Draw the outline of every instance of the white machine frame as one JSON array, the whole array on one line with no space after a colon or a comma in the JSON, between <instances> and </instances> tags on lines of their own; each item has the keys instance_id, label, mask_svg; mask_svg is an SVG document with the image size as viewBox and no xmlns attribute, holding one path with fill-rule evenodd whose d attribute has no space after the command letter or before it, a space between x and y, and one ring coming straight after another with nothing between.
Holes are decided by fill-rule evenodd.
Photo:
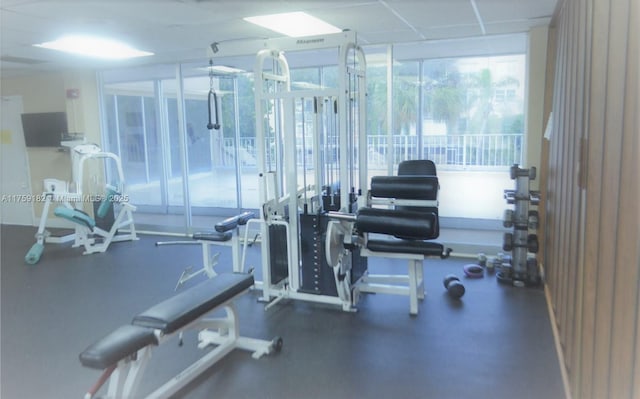
<instances>
[{"instance_id":1,"label":"white machine frame","mask_svg":"<svg viewBox=\"0 0 640 399\"><path fill-rule=\"evenodd\" d=\"M111 159L115 165L118 178L118 185L113 189L120 193L124 192L125 179L120 159L117 155L109 152L104 152L97 146L93 144L80 144L71 148L72 174L72 186L65 181L54 179L44 179L44 191L42 196L45 200L36 236L37 244L53 243L58 244L73 241L73 248L83 246L85 250L82 254L89 254L107 251L111 242L138 240L132 213L136 210L135 206L119 197L116 201L120 207L114 222L109 231L96 227L92 229L78 223L72 223L74 229L73 233L57 237L52 235L46 230L50 207L52 203L59 203L70 209L83 209L84 202L87 197L83 189L85 163L91 159ZM125 234L117 231L125 228L130 231Z\"/></svg>"},{"instance_id":2,"label":"white machine frame","mask_svg":"<svg viewBox=\"0 0 640 399\"><path fill-rule=\"evenodd\" d=\"M300 211L303 207L315 207L323 189L319 184L299 185L296 148L296 99L313 99L317 108L324 107L324 99L329 99L337 102L338 114L351 116L338 117L339 155L340 159L339 178L345 187L355 187L359 182L359 189L366 193L366 157L359 157L360 178L356 179L352 176L353 168L349 168L350 152L356 145L348 140L359 136L361 146L367 147L365 134L358 134L358 129L366 124L364 109L366 102L366 63L363 49L357 45L355 33L345 32L332 37L324 47L338 47L339 86L335 89L291 91L289 67L283 52L278 49L268 47L258 52L254 69L257 123L256 132L260 201L263 205L260 217L260 228L262 243L262 281L255 286L262 289L262 300L268 303L267 308L286 298L338 305L349 311L354 310L352 295L347 282L336 275L335 280L338 290L338 296L305 293L299 291L300 287ZM267 254L270 247L269 226L284 226L287 238L287 277L277 284L271 281L271 261ZM284 138L283 148L276 148L276 162L269 162L266 156L267 130L273 128L275 139ZM319 131L324 128L321 112L317 112L314 125L318 131L314 132L316 155L320 150ZM272 125L266 128L260 115L267 115L268 107L273 107ZM350 199L350 190L344 189L340 194L341 204L347 209ZM323 182L322 168L316 156L315 175L316 182ZM264 70L270 60L272 70ZM351 108L354 103L359 105L356 110ZM350 59L355 61L352 66L348 66ZM271 167L276 163L276 170Z\"/></svg>"}]
</instances>

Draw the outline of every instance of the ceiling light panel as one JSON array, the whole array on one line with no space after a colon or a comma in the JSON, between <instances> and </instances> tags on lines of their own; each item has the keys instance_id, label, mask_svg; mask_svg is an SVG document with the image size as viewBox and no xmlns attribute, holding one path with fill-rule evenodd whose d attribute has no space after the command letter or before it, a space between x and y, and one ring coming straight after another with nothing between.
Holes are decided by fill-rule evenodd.
<instances>
[{"instance_id":1,"label":"ceiling light panel","mask_svg":"<svg viewBox=\"0 0 640 399\"><path fill-rule=\"evenodd\" d=\"M292 37L298 37L338 33L342 30L315 17L303 12L292 12L288 13L276 14L250 17L243 18L246 21L255 24L279 33Z\"/></svg>"},{"instance_id":2,"label":"ceiling light panel","mask_svg":"<svg viewBox=\"0 0 640 399\"><path fill-rule=\"evenodd\" d=\"M36 44L33 46L66 52L95 58L110 59L126 59L153 55L153 53L139 50L128 45L114 40L90 36L74 35L62 37L53 41Z\"/></svg>"}]
</instances>

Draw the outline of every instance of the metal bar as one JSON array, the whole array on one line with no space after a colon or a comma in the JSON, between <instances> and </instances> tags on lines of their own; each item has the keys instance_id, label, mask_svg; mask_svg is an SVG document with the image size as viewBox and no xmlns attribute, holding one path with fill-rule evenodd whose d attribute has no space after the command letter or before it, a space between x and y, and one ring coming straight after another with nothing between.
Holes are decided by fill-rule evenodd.
<instances>
[{"instance_id":1,"label":"metal bar","mask_svg":"<svg viewBox=\"0 0 640 399\"><path fill-rule=\"evenodd\" d=\"M176 64L176 87L177 91L176 96L177 104L178 128L180 148L180 157L181 161L183 182L182 186L183 196L183 203L185 227L185 231L189 231L192 225L191 206L189 188L189 170L187 149L185 105L184 92L184 83L182 77L182 64Z\"/></svg>"}]
</instances>

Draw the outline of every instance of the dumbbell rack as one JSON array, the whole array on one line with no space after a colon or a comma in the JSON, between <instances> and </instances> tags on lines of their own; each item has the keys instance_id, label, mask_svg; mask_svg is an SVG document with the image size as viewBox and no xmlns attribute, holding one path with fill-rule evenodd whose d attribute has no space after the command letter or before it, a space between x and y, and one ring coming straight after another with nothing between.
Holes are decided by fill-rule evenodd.
<instances>
[{"instance_id":1,"label":"dumbbell rack","mask_svg":"<svg viewBox=\"0 0 640 399\"><path fill-rule=\"evenodd\" d=\"M529 182L536 179L536 168L522 169L516 164L510 168L510 178L515 181L515 190L504 190L504 197L509 205L514 205L514 209L505 209L503 222L504 228L512 228L512 232L505 232L503 240L503 250L511 253L510 262L504 262L496 274L499 282L516 286L538 286L541 282L535 255L538 251L539 246L538 237L535 232L538 227L539 216L538 211L529 207L539 205L540 197L539 191L530 191ZM531 252L534 256L528 256Z\"/></svg>"}]
</instances>

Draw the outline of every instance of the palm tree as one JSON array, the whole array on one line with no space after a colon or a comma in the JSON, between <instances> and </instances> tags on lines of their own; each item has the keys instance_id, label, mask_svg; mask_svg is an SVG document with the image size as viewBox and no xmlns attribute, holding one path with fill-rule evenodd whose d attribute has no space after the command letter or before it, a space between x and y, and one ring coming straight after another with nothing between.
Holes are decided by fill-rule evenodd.
<instances>
[{"instance_id":1,"label":"palm tree","mask_svg":"<svg viewBox=\"0 0 640 399\"><path fill-rule=\"evenodd\" d=\"M425 90L425 109L427 113L433 120L445 123L447 134L457 133L458 129L458 123L461 113L464 109L464 91L455 80L447 80L443 82L435 82Z\"/></svg>"}]
</instances>

